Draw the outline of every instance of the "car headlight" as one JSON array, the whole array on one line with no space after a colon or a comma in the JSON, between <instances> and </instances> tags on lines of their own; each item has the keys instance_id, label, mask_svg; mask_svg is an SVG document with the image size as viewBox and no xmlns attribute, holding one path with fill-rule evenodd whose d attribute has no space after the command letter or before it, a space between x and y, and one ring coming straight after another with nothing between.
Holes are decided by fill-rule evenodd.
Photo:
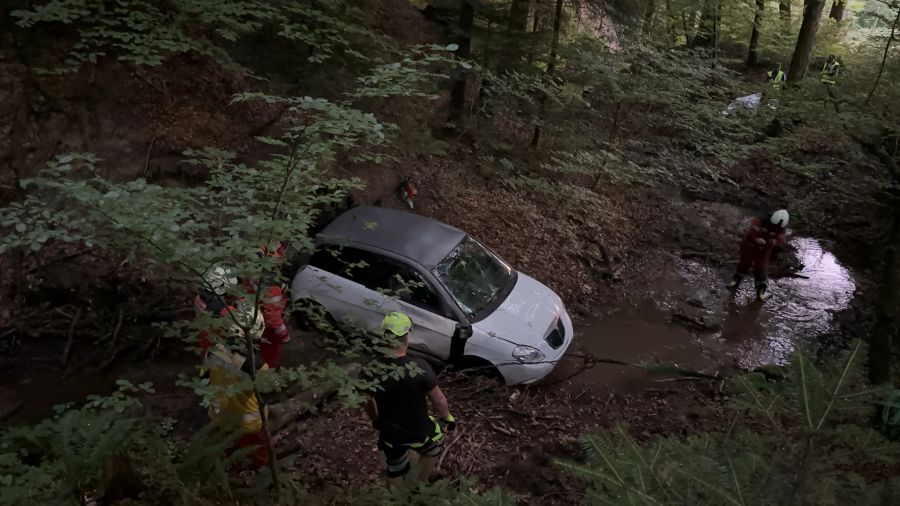
<instances>
[{"instance_id":1,"label":"car headlight","mask_svg":"<svg viewBox=\"0 0 900 506\"><path fill-rule=\"evenodd\" d=\"M531 346L516 346L512 352L512 357L522 363L532 363L542 361L545 357L541 351Z\"/></svg>"}]
</instances>

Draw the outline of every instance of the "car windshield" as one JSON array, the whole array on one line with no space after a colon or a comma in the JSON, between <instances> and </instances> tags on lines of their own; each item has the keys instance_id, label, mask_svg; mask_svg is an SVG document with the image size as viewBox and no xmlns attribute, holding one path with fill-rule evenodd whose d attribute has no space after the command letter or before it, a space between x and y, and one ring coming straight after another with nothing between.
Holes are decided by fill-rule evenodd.
<instances>
[{"instance_id":1,"label":"car windshield","mask_svg":"<svg viewBox=\"0 0 900 506\"><path fill-rule=\"evenodd\" d=\"M470 237L466 237L433 271L437 277L468 317L476 321L482 319L489 310L493 310L509 293L515 283L516 273L511 267L478 242Z\"/></svg>"}]
</instances>

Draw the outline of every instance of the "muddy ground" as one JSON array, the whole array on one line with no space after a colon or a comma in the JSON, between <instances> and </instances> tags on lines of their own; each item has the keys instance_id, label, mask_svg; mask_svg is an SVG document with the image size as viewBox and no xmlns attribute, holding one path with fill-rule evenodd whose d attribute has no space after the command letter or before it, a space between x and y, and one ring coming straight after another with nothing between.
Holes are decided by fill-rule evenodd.
<instances>
[{"instance_id":1,"label":"muddy ground","mask_svg":"<svg viewBox=\"0 0 900 506\"><path fill-rule=\"evenodd\" d=\"M532 503L565 504L579 493L577 484L552 463L557 459L581 459L579 435L621 425L638 438L686 435L721 425L728 415L721 381L659 376L634 367L594 362L606 358L647 365L665 364L725 377L769 362L782 363L796 346L807 345L835 330L831 314L846 309L854 290L853 277L817 240L793 236L794 249L774 269L773 298L764 305L753 304L750 282L734 298L724 287L736 263L737 241L752 212L733 205L688 200L681 195L653 196L632 229L640 232L625 239L612 273L594 276L579 257L545 255L560 238L557 222L542 217L542 204L507 192L490 182L463 189L451 197L442 196L439 180L423 180L433 195L422 199L418 211L469 229L519 269L542 280L560 292L570 310L577 315L575 339L565 359L542 385L507 388L476 374L451 373L440 376L455 415L460 421L459 430L450 436L440 473L449 478L471 474L485 487L500 484ZM191 373L197 358L169 342L157 343L155 349L130 349L112 361L108 351L91 360L91 347L80 344L68 366L62 366L58 357L66 336L45 337L40 346L27 339L3 365L16 380L3 386L0 399L11 420L36 420L49 414L51 405L110 390L116 377L157 383L158 391L145 400L150 416L177 416L181 433L187 434L204 422L204 414L188 390L172 386L179 373ZM329 410L324 413L299 420L277 436L278 452L289 455L314 486L339 489L345 485L378 482L384 465L374 443L376 435L361 409ZM300 360L315 347L316 335L297 333L287 360ZM387 195L381 204L400 206ZM451 215L453 208L467 211Z\"/></svg>"}]
</instances>

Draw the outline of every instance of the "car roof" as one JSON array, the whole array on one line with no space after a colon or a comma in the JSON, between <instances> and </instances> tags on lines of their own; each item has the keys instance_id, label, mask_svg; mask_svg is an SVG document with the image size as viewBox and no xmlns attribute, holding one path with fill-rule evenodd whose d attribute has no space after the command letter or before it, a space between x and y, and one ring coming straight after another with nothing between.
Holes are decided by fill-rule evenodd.
<instances>
[{"instance_id":1,"label":"car roof","mask_svg":"<svg viewBox=\"0 0 900 506\"><path fill-rule=\"evenodd\" d=\"M401 255L430 269L439 263L466 237L466 233L454 227L414 213L379 207L361 206L346 211L329 224L318 236L320 242L337 243L352 242Z\"/></svg>"}]
</instances>

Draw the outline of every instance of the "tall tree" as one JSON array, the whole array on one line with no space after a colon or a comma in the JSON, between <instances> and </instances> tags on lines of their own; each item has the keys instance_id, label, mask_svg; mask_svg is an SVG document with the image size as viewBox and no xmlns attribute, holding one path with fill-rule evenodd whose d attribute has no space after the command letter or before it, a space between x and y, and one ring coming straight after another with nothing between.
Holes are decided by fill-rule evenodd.
<instances>
[{"instance_id":1,"label":"tall tree","mask_svg":"<svg viewBox=\"0 0 900 506\"><path fill-rule=\"evenodd\" d=\"M879 71L865 100L864 105L868 106L882 78L891 48L892 45L895 40L898 27L900 23L900 5L898 5L898 11L892 25L891 30L886 43Z\"/></svg>"},{"instance_id":2,"label":"tall tree","mask_svg":"<svg viewBox=\"0 0 900 506\"><path fill-rule=\"evenodd\" d=\"M466 59L470 56L471 48L471 32L474 22L474 8L470 0L460 0L460 12L458 24L458 31L456 56L461 59ZM462 115L465 104L465 97L468 73L466 68L459 66L456 71L455 75L454 84L451 93L451 120L458 120Z\"/></svg>"},{"instance_id":3,"label":"tall tree","mask_svg":"<svg viewBox=\"0 0 900 506\"><path fill-rule=\"evenodd\" d=\"M815 40L824 6L824 0L805 0L803 19L794 52L791 61L788 74L788 78L793 82L797 82L802 79L806 75L811 55L815 45Z\"/></svg>"},{"instance_id":4,"label":"tall tree","mask_svg":"<svg viewBox=\"0 0 900 506\"><path fill-rule=\"evenodd\" d=\"M716 40L717 16L717 12L716 5L719 0L704 0L700 14L700 19L696 32L691 43L692 47L709 47L713 46Z\"/></svg>"},{"instance_id":5,"label":"tall tree","mask_svg":"<svg viewBox=\"0 0 900 506\"><path fill-rule=\"evenodd\" d=\"M529 0L512 0L507 21L507 25L510 31L517 32L523 32L527 31L529 8Z\"/></svg>"},{"instance_id":6,"label":"tall tree","mask_svg":"<svg viewBox=\"0 0 900 506\"><path fill-rule=\"evenodd\" d=\"M782 22L782 33L786 35L790 35L791 25L791 20L792 12L791 8L792 0L779 0L779 16Z\"/></svg>"},{"instance_id":7,"label":"tall tree","mask_svg":"<svg viewBox=\"0 0 900 506\"><path fill-rule=\"evenodd\" d=\"M645 9L642 31L644 35L651 33L656 9L656 0L647 0L646 11Z\"/></svg>"},{"instance_id":8,"label":"tall tree","mask_svg":"<svg viewBox=\"0 0 900 506\"><path fill-rule=\"evenodd\" d=\"M781 17L784 18L790 19L791 15L791 0L779 0L779 12Z\"/></svg>"},{"instance_id":9,"label":"tall tree","mask_svg":"<svg viewBox=\"0 0 900 506\"><path fill-rule=\"evenodd\" d=\"M892 221L888 240L882 250L882 264L883 268L878 296L878 301L875 308L876 320L870 334L869 373L869 380L876 385L888 383L892 380L891 367L892 350L900 344L900 189L900 170L895 157L888 150L894 149L896 134L888 129L874 138L866 138L852 130L847 130L848 135L859 143L870 153L879 159L887 170L892 180L892 189L887 192L893 203Z\"/></svg>"},{"instance_id":10,"label":"tall tree","mask_svg":"<svg viewBox=\"0 0 900 506\"><path fill-rule=\"evenodd\" d=\"M839 22L843 21L845 13L846 5L846 0L833 0L829 15L830 18L835 20Z\"/></svg>"},{"instance_id":11,"label":"tall tree","mask_svg":"<svg viewBox=\"0 0 900 506\"><path fill-rule=\"evenodd\" d=\"M556 4L554 16L553 32L550 50L549 60L546 72L548 76L553 76L556 65L557 54L560 35L563 6L564 0L556 0ZM535 127L531 144L531 148L536 149L539 144L542 132L542 128L539 122ZM541 111L543 112L546 102L546 97L541 97Z\"/></svg>"},{"instance_id":12,"label":"tall tree","mask_svg":"<svg viewBox=\"0 0 900 506\"><path fill-rule=\"evenodd\" d=\"M758 63L759 59L758 53L760 33L760 29L765 7L765 0L755 0L756 8L748 51L747 64L750 67L754 66Z\"/></svg>"}]
</instances>

